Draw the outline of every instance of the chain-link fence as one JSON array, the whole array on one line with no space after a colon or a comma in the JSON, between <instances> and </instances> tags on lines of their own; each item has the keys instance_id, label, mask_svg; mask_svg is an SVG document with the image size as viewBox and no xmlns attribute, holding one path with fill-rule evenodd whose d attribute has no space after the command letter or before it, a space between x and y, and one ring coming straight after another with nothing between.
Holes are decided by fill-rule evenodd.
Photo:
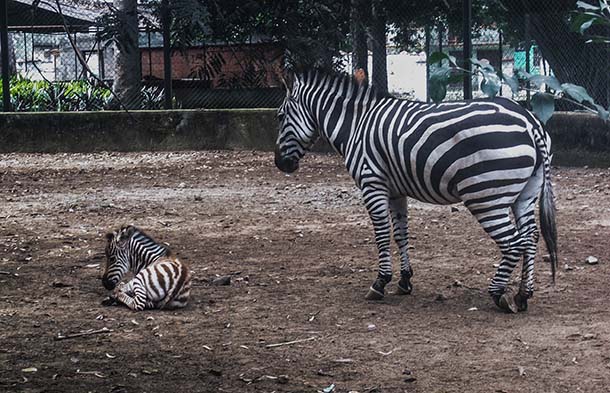
<instances>
[{"instance_id":1,"label":"chain-link fence","mask_svg":"<svg viewBox=\"0 0 610 393\"><path fill-rule=\"evenodd\" d=\"M430 101L429 76L436 65L426 62L431 54L439 51L454 56L460 65L464 64L464 1L447 0L417 3L375 0L311 1L286 2L286 9L259 1L246 1L241 4L241 18L231 19L239 8L231 9L230 2L213 2L214 10L203 8L180 10L169 1L167 36L163 34L163 2L138 2L137 35L134 69L120 56L130 48L121 39L126 26L119 9L107 3L81 0L41 1L8 0L8 62L10 109L17 111L52 110L96 110L122 107L130 109L276 107L284 97L280 70L300 65L327 65L348 72L363 66L374 83L385 85L390 93L403 98ZM586 38L570 29L570 13L576 9L575 1L550 1L471 0L471 56L488 62L506 77L522 71L532 75L556 75L559 80L584 86L600 104L607 106L610 96L608 44L585 43ZM456 80L448 85L446 100L464 99L464 82ZM507 86L503 86L498 94L527 102L531 95L526 89L516 94ZM470 79L473 98L482 97L481 76L473 75ZM126 84L135 86L139 94L124 94ZM191 32L195 19L199 30ZM360 15L353 11L361 6ZM359 44L361 56L356 57Z\"/></svg>"}]
</instances>

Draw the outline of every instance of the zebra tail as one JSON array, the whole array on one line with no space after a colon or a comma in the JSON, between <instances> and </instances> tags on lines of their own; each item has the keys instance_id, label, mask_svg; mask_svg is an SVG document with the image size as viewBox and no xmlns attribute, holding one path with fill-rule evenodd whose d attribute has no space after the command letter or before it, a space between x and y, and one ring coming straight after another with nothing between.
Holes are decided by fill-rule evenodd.
<instances>
[{"instance_id":1,"label":"zebra tail","mask_svg":"<svg viewBox=\"0 0 610 393\"><path fill-rule=\"evenodd\" d=\"M544 179L541 193L541 197L539 207L539 213L541 225L541 231L550 256L552 279L553 284L555 284L555 280L557 265L557 231L555 219L556 214L556 210L553 191L550 174L550 160L547 152L543 152L544 162Z\"/></svg>"}]
</instances>

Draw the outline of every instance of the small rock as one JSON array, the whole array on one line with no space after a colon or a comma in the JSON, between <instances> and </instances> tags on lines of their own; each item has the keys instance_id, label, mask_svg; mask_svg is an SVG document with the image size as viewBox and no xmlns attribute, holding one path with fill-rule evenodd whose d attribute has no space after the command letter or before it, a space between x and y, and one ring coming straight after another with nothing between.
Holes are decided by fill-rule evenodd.
<instances>
[{"instance_id":1,"label":"small rock","mask_svg":"<svg viewBox=\"0 0 610 393\"><path fill-rule=\"evenodd\" d=\"M222 371L221 370L212 368L208 372L212 375L216 376L220 376L222 375Z\"/></svg>"},{"instance_id":2,"label":"small rock","mask_svg":"<svg viewBox=\"0 0 610 393\"><path fill-rule=\"evenodd\" d=\"M417 380L414 376L409 376L405 378L404 381L405 382L409 383L414 382Z\"/></svg>"},{"instance_id":3,"label":"small rock","mask_svg":"<svg viewBox=\"0 0 610 393\"><path fill-rule=\"evenodd\" d=\"M447 297L442 294L437 294L437 297L436 295L435 301L439 302L443 302L443 301L447 300Z\"/></svg>"},{"instance_id":4,"label":"small rock","mask_svg":"<svg viewBox=\"0 0 610 393\"><path fill-rule=\"evenodd\" d=\"M218 277L212 280L211 284L217 286L223 286L230 285L231 280L231 276L220 276L222 277Z\"/></svg>"},{"instance_id":5,"label":"small rock","mask_svg":"<svg viewBox=\"0 0 610 393\"><path fill-rule=\"evenodd\" d=\"M479 309L476 307L472 307L467 310L469 311L476 311Z\"/></svg>"},{"instance_id":6,"label":"small rock","mask_svg":"<svg viewBox=\"0 0 610 393\"><path fill-rule=\"evenodd\" d=\"M283 384L287 384L289 381L289 377L286 375L279 375L277 381L277 383Z\"/></svg>"},{"instance_id":7,"label":"small rock","mask_svg":"<svg viewBox=\"0 0 610 393\"><path fill-rule=\"evenodd\" d=\"M548 254L544 254L542 257L543 261L546 262L550 262L551 260L550 255Z\"/></svg>"},{"instance_id":8,"label":"small rock","mask_svg":"<svg viewBox=\"0 0 610 393\"><path fill-rule=\"evenodd\" d=\"M569 271L574 270L574 268L570 266L566 263L564 266L564 270Z\"/></svg>"},{"instance_id":9,"label":"small rock","mask_svg":"<svg viewBox=\"0 0 610 393\"><path fill-rule=\"evenodd\" d=\"M451 212L459 212L459 209L456 207L452 206L451 208Z\"/></svg>"},{"instance_id":10,"label":"small rock","mask_svg":"<svg viewBox=\"0 0 610 393\"><path fill-rule=\"evenodd\" d=\"M63 283L61 282L53 282L52 285L52 287L57 288L65 288L72 287L72 285Z\"/></svg>"},{"instance_id":11,"label":"small rock","mask_svg":"<svg viewBox=\"0 0 610 393\"><path fill-rule=\"evenodd\" d=\"M585 261L587 264L591 265L595 265L599 263L599 259L593 256L588 256Z\"/></svg>"},{"instance_id":12,"label":"small rock","mask_svg":"<svg viewBox=\"0 0 610 393\"><path fill-rule=\"evenodd\" d=\"M461 287L464 285L460 282L462 281L456 280L455 280L453 284L454 287Z\"/></svg>"},{"instance_id":13,"label":"small rock","mask_svg":"<svg viewBox=\"0 0 610 393\"><path fill-rule=\"evenodd\" d=\"M376 330L376 325L372 324L368 324L367 329L368 331L372 331Z\"/></svg>"},{"instance_id":14,"label":"small rock","mask_svg":"<svg viewBox=\"0 0 610 393\"><path fill-rule=\"evenodd\" d=\"M180 184L179 182L178 188L185 188L186 186L187 185L183 182L181 182Z\"/></svg>"}]
</instances>

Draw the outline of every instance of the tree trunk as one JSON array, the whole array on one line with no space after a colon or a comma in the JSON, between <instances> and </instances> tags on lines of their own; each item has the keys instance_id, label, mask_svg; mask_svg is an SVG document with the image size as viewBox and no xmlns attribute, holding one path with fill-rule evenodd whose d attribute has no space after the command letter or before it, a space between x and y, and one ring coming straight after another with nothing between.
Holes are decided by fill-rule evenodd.
<instances>
[{"instance_id":1,"label":"tree trunk","mask_svg":"<svg viewBox=\"0 0 610 393\"><path fill-rule=\"evenodd\" d=\"M141 58L138 40L138 25L137 0L114 0L114 5L119 14L119 19L122 24L117 40L117 51L115 59L115 73L113 89L120 99L122 104L129 109L139 109L141 106Z\"/></svg>"},{"instance_id":2,"label":"tree trunk","mask_svg":"<svg viewBox=\"0 0 610 393\"><path fill-rule=\"evenodd\" d=\"M351 24L352 44L353 50L352 59L353 71L360 69L364 70L365 74L368 75L368 54L366 28L366 22L370 16L370 0L351 0Z\"/></svg>"},{"instance_id":3,"label":"tree trunk","mask_svg":"<svg viewBox=\"0 0 610 393\"><path fill-rule=\"evenodd\" d=\"M580 34L572 31L565 20L569 11L576 9L576 1L562 0L558 6L550 10L543 3L536 0L504 0L504 4L512 15L516 26L523 24L524 16L528 12L531 16L531 25L530 29L531 37L539 47L543 56L548 62L555 76L563 83L573 83L584 87L599 105L606 107L610 104L610 73L608 69L608 59L609 55L607 50L602 44L585 44L586 38Z\"/></svg>"},{"instance_id":4,"label":"tree trunk","mask_svg":"<svg viewBox=\"0 0 610 393\"><path fill-rule=\"evenodd\" d=\"M372 13L372 18L371 35L373 60L372 63L372 79L373 85L377 87L381 92L388 92L387 69L386 34L386 15L381 0L373 0Z\"/></svg>"},{"instance_id":5,"label":"tree trunk","mask_svg":"<svg viewBox=\"0 0 610 393\"><path fill-rule=\"evenodd\" d=\"M8 73L10 76L15 75L17 71L16 68L16 57L14 45L10 32L8 35ZM2 70L2 66L0 63L0 73Z\"/></svg>"}]
</instances>

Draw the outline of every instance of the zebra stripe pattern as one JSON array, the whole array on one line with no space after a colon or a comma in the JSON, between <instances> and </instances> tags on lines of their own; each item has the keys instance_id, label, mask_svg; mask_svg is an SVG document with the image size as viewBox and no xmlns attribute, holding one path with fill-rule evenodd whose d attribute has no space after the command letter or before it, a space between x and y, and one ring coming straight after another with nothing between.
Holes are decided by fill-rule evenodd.
<instances>
[{"instance_id":1,"label":"zebra stripe pattern","mask_svg":"<svg viewBox=\"0 0 610 393\"><path fill-rule=\"evenodd\" d=\"M345 75L335 75L319 71L311 71L295 75L293 84L278 111L280 127L275 153L275 163L280 170L289 173L298 169L299 161L319 136L327 140L344 158L347 169L362 192L364 202L373 224L379 256L378 277L367 295L367 299L381 299L384 295L384 287L392 278L390 243L392 233L399 249L401 277L397 291L401 294L410 293L413 272L408 257L407 197L430 203L443 205L463 202L498 246L502 256L499 267L489 287L489 291L498 306L510 311L525 310L533 292L534 276L534 262L539 235L535 217L535 206L538 196L542 195L540 206L543 235L551 256L553 281L555 276L556 250L555 210L550 179L550 138L534 115L513 101L502 98L433 104L398 99L377 93L374 87ZM513 297L505 294L511 274L523 257L521 285L518 294Z\"/></svg>"},{"instance_id":2,"label":"zebra stripe pattern","mask_svg":"<svg viewBox=\"0 0 610 393\"><path fill-rule=\"evenodd\" d=\"M155 241L135 226L125 226L117 231L107 234L107 241L106 252L107 262L102 281L105 288L112 291L112 298L135 311L147 309L180 308L187 306L190 290L190 272L188 266L172 256L168 247ZM119 282L129 270L134 274L134 278L126 283Z\"/></svg>"}]
</instances>

